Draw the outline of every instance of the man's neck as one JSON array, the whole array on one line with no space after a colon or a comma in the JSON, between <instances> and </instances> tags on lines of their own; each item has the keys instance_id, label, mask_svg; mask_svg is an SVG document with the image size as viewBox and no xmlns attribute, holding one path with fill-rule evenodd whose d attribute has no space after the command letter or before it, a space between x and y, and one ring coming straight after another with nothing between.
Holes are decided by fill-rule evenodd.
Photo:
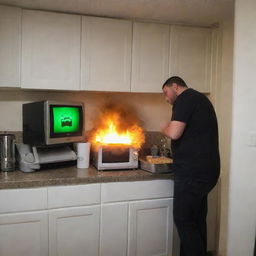
<instances>
[{"instance_id":1,"label":"man's neck","mask_svg":"<svg viewBox=\"0 0 256 256\"><path fill-rule=\"evenodd\" d=\"M187 87L178 87L177 96L178 94L178 96L186 90L189 88Z\"/></svg>"}]
</instances>

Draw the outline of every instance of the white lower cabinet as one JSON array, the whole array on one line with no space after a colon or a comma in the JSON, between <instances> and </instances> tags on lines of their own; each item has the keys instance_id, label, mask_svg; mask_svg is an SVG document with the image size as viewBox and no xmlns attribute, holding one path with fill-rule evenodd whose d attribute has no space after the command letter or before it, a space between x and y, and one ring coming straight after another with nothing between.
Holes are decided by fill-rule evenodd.
<instances>
[{"instance_id":1,"label":"white lower cabinet","mask_svg":"<svg viewBox=\"0 0 256 256\"><path fill-rule=\"evenodd\" d=\"M127 256L128 227L128 202L121 203L106 204L102 206L101 230L100 247L100 256Z\"/></svg>"},{"instance_id":2,"label":"white lower cabinet","mask_svg":"<svg viewBox=\"0 0 256 256\"><path fill-rule=\"evenodd\" d=\"M48 222L47 199L47 188L32 188L30 189L4 189L0 190L0 255L3 256L48 256Z\"/></svg>"},{"instance_id":3,"label":"white lower cabinet","mask_svg":"<svg viewBox=\"0 0 256 256\"><path fill-rule=\"evenodd\" d=\"M172 198L166 199L158 199L106 204L102 206L101 230L100 247L100 256L160 256L172 256L173 226L172 210L173 202Z\"/></svg>"},{"instance_id":4,"label":"white lower cabinet","mask_svg":"<svg viewBox=\"0 0 256 256\"><path fill-rule=\"evenodd\" d=\"M55 186L46 188L24 189L10 189L0 190L0 256L7 256L100 256L172 256L172 237L173 231L172 212L173 180L155 180L151 181L121 182L65 186Z\"/></svg>"},{"instance_id":5,"label":"white lower cabinet","mask_svg":"<svg viewBox=\"0 0 256 256\"><path fill-rule=\"evenodd\" d=\"M131 256L171 256L172 254L173 226L172 217L173 199L148 200L147 201L135 202L130 203L129 212L129 234L128 255Z\"/></svg>"},{"instance_id":6,"label":"white lower cabinet","mask_svg":"<svg viewBox=\"0 0 256 256\"><path fill-rule=\"evenodd\" d=\"M173 230L173 220L172 216L173 202L173 181L169 180L156 180L152 181L120 182L102 184L101 195L102 208L101 225L100 252L100 256L164 256L172 256Z\"/></svg>"},{"instance_id":7,"label":"white lower cabinet","mask_svg":"<svg viewBox=\"0 0 256 256\"><path fill-rule=\"evenodd\" d=\"M48 215L47 211L41 211L39 212L30 212L20 213L0 214L0 255L3 256L48 256Z\"/></svg>"},{"instance_id":8,"label":"white lower cabinet","mask_svg":"<svg viewBox=\"0 0 256 256\"><path fill-rule=\"evenodd\" d=\"M49 256L55 256L59 255L64 256L69 256L73 255L78 256L97 256L99 249L99 240L100 210L100 206L89 206L85 207L69 208L62 209L58 209L49 211Z\"/></svg>"}]
</instances>

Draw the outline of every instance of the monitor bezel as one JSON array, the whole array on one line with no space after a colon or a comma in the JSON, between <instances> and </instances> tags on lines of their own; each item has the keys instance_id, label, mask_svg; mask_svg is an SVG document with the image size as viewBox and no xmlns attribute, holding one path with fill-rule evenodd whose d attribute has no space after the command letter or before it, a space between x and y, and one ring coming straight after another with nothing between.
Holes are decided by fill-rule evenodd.
<instances>
[{"instance_id":1,"label":"monitor bezel","mask_svg":"<svg viewBox=\"0 0 256 256\"><path fill-rule=\"evenodd\" d=\"M56 101L45 101L45 111L44 109L45 117L45 139L46 145L58 144L63 143L70 143L83 141L85 140L84 125L85 124L84 117L84 103L82 102L76 102L62 101L64 102ZM82 119L80 122L82 128L81 130L81 134L80 132L72 133L62 133L61 135L55 136L51 136L53 135L51 131L52 130L51 123L51 107L53 106L67 106L72 107L72 106L81 108L81 115Z\"/></svg>"}]
</instances>

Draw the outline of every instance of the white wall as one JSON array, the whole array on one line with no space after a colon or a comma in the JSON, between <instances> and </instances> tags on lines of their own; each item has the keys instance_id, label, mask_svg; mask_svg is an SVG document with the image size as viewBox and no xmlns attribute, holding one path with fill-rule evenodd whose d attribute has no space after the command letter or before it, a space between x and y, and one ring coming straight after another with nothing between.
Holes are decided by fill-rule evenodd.
<instances>
[{"instance_id":1,"label":"white wall","mask_svg":"<svg viewBox=\"0 0 256 256\"><path fill-rule=\"evenodd\" d=\"M229 197L229 192L230 158L231 142L232 107L233 74L233 54L234 26L234 19L233 10L231 10L230 15L225 17L225 19L221 22L220 27L221 34L220 41L221 46L220 51L218 74L219 74L215 95L216 99L216 110L218 119L219 129L220 157L221 155L221 177L219 182L218 191L219 207L218 211L219 213L218 228L219 232L217 232L218 250L218 256L226 256L227 244L227 225L228 219Z\"/></svg>"},{"instance_id":2,"label":"white wall","mask_svg":"<svg viewBox=\"0 0 256 256\"><path fill-rule=\"evenodd\" d=\"M235 27L234 50L234 76L232 129L231 161L229 199L230 203L228 217L228 233L227 256L252 256L255 238L256 222L256 147L248 147L248 140L250 131L256 131L256 117L255 113L256 107L256 31L255 27L256 23L256 0L237 0L235 4Z\"/></svg>"}]
</instances>

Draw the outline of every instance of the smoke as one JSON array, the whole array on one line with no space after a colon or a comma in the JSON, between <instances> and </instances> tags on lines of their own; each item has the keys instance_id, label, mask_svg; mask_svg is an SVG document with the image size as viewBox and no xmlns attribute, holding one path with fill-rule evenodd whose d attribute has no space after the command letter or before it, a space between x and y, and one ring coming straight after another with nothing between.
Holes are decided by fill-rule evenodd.
<instances>
[{"instance_id":1,"label":"smoke","mask_svg":"<svg viewBox=\"0 0 256 256\"><path fill-rule=\"evenodd\" d=\"M142 122L139 118L137 112L133 106L126 104L120 104L112 102L109 102L102 106L99 116L94 117L93 124L93 129L103 128L106 124L105 122L107 117L109 117L113 118L117 125L117 131L120 132L124 131L128 129L134 125L137 125L142 126Z\"/></svg>"}]
</instances>

